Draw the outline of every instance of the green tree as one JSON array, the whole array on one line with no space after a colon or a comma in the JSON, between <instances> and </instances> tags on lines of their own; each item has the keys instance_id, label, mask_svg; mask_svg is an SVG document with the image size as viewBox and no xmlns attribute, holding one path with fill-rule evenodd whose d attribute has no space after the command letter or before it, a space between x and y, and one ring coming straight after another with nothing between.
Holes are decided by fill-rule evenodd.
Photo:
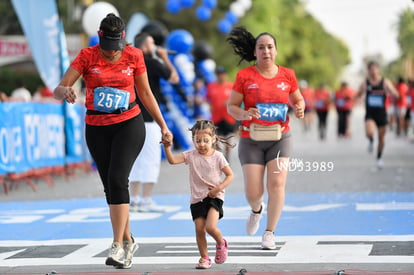
<instances>
[{"instance_id":1,"label":"green tree","mask_svg":"<svg viewBox=\"0 0 414 275\"><path fill-rule=\"evenodd\" d=\"M314 86L322 82L332 86L337 82L342 69L350 60L348 49L342 41L328 33L318 21L310 14L306 10L303 3L299 0L254 0L252 8L240 20L237 25L243 25L255 35L265 31L272 33L276 36L278 43L278 51L277 64L295 69L299 79L305 79ZM114 5L126 23L135 12L142 12L150 18L163 22L169 30L180 29L186 29L191 33L196 41L202 40L208 42L214 50L213 58L217 64L226 66L233 76L239 68L237 67L238 59L232 52L231 48L226 42L226 35L221 34L217 29L217 22L223 18L233 0L223 0L217 1L217 8L213 10L211 19L205 22L198 20L195 14L195 9L201 4L201 0L197 0L195 5L191 8L184 9L175 15L168 12L165 6L166 0L136 1L105 0ZM76 33L81 32L81 21L75 19L71 16L74 5L84 9L82 0L61 0L57 1L64 24L65 32L70 33ZM9 1L1 1L0 14L1 25L0 34L22 33L15 23L17 19ZM3 18L8 18L9 22L4 22ZM241 64L242 67L249 64Z\"/></svg>"},{"instance_id":2,"label":"green tree","mask_svg":"<svg viewBox=\"0 0 414 275\"><path fill-rule=\"evenodd\" d=\"M390 64L389 70L396 75L401 75L414 80L414 11L411 9L405 9L400 15L398 23L398 35L397 39L401 50L401 57Z\"/></svg>"}]
</instances>

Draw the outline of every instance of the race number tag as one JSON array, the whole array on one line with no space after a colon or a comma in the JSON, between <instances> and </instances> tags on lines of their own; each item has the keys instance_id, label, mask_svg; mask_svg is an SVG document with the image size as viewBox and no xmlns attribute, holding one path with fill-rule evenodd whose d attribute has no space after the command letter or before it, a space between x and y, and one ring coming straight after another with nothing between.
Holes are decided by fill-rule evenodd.
<instances>
[{"instance_id":1,"label":"race number tag","mask_svg":"<svg viewBox=\"0 0 414 275\"><path fill-rule=\"evenodd\" d=\"M376 95L370 94L369 96L368 94L367 102L369 107L380 108L384 107L384 102L383 95Z\"/></svg>"},{"instance_id":2,"label":"race number tag","mask_svg":"<svg viewBox=\"0 0 414 275\"><path fill-rule=\"evenodd\" d=\"M322 108L326 107L325 101L320 99L316 101L316 108Z\"/></svg>"},{"instance_id":3,"label":"race number tag","mask_svg":"<svg viewBox=\"0 0 414 275\"><path fill-rule=\"evenodd\" d=\"M109 87L98 87L94 89L94 109L98 111L108 113L112 113L116 111L123 111L127 110L129 106L129 102L130 94L129 92Z\"/></svg>"},{"instance_id":4,"label":"race number tag","mask_svg":"<svg viewBox=\"0 0 414 275\"><path fill-rule=\"evenodd\" d=\"M341 98L340 98L338 99L337 99L336 103L338 107L344 107L346 102L345 103L345 99Z\"/></svg>"},{"instance_id":5,"label":"race number tag","mask_svg":"<svg viewBox=\"0 0 414 275\"><path fill-rule=\"evenodd\" d=\"M278 121L285 122L287 117L288 107L288 105L283 103L257 103L256 106L259 110L260 114L260 118L261 120L270 121Z\"/></svg>"}]
</instances>

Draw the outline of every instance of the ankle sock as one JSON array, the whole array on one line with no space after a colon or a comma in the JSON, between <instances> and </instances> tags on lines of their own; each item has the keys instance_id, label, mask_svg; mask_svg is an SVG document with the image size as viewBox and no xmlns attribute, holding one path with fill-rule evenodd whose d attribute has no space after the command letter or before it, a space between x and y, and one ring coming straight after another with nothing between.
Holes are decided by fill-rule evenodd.
<instances>
[{"instance_id":1,"label":"ankle sock","mask_svg":"<svg viewBox=\"0 0 414 275\"><path fill-rule=\"evenodd\" d=\"M255 211L253 210L251 211L255 214L260 214L261 213L263 209L263 205L261 205L261 207L259 211Z\"/></svg>"}]
</instances>

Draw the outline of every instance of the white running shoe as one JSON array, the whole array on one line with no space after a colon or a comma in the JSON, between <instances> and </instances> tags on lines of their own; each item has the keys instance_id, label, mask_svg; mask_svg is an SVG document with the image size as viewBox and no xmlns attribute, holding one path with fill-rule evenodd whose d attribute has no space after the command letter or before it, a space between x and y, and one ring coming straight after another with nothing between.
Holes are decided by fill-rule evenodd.
<instances>
[{"instance_id":1,"label":"white running shoe","mask_svg":"<svg viewBox=\"0 0 414 275\"><path fill-rule=\"evenodd\" d=\"M132 238L132 242L126 241L123 242L124 248L125 260L123 265L121 266L119 266L119 268L126 269L130 269L132 266L132 261L134 254L138 249L139 247L137 243L135 241L133 237Z\"/></svg>"},{"instance_id":2,"label":"white running shoe","mask_svg":"<svg viewBox=\"0 0 414 275\"><path fill-rule=\"evenodd\" d=\"M109 254L106 260L106 265L119 266L125 265L124 264L124 259L125 253L123 248L121 247L119 242L113 242L110 249Z\"/></svg>"},{"instance_id":3,"label":"white running shoe","mask_svg":"<svg viewBox=\"0 0 414 275\"><path fill-rule=\"evenodd\" d=\"M257 231L259 227L260 221L261 218L264 210L264 203L261 204L261 209L260 213L254 213L252 210L251 212L246 223L246 231L248 235L254 235Z\"/></svg>"},{"instance_id":4,"label":"white running shoe","mask_svg":"<svg viewBox=\"0 0 414 275\"><path fill-rule=\"evenodd\" d=\"M145 198L147 199L142 199L138 206L138 212L166 212L166 210L164 207L157 205L155 201L154 201L150 198Z\"/></svg>"},{"instance_id":5,"label":"white running shoe","mask_svg":"<svg viewBox=\"0 0 414 275\"><path fill-rule=\"evenodd\" d=\"M136 202L130 202L129 208L130 212L138 212L139 208L139 204Z\"/></svg>"},{"instance_id":6,"label":"white running shoe","mask_svg":"<svg viewBox=\"0 0 414 275\"><path fill-rule=\"evenodd\" d=\"M267 250L272 250L276 249L275 239L274 236L273 232L269 231L265 231L262 237L262 249Z\"/></svg>"},{"instance_id":7,"label":"white running shoe","mask_svg":"<svg viewBox=\"0 0 414 275\"><path fill-rule=\"evenodd\" d=\"M377 159L376 165L378 170L379 170L383 169L384 165L384 163L382 159Z\"/></svg>"}]
</instances>

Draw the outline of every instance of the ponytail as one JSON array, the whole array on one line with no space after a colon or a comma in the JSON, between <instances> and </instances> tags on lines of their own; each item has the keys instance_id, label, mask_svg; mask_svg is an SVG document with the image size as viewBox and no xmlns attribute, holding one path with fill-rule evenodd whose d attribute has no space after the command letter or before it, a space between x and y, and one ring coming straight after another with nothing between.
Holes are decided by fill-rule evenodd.
<instances>
[{"instance_id":1,"label":"ponytail","mask_svg":"<svg viewBox=\"0 0 414 275\"><path fill-rule=\"evenodd\" d=\"M234 27L226 40L233 48L234 53L240 57L239 65L243 60L250 62L256 60L256 56L254 56L255 47L256 43L256 38L244 27Z\"/></svg>"},{"instance_id":2,"label":"ponytail","mask_svg":"<svg viewBox=\"0 0 414 275\"><path fill-rule=\"evenodd\" d=\"M226 39L233 48L234 53L240 57L239 65L243 60L250 62L256 60L256 56L254 54L255 49L257 40L262 36L267 35L272 38L277 50L277 42L275 37L271 34L267 32L262 32L255 38L246 28L241 26L242 27L237 27L233 28L229 35L227 39Z\"/></svg>"}]
</instances>

